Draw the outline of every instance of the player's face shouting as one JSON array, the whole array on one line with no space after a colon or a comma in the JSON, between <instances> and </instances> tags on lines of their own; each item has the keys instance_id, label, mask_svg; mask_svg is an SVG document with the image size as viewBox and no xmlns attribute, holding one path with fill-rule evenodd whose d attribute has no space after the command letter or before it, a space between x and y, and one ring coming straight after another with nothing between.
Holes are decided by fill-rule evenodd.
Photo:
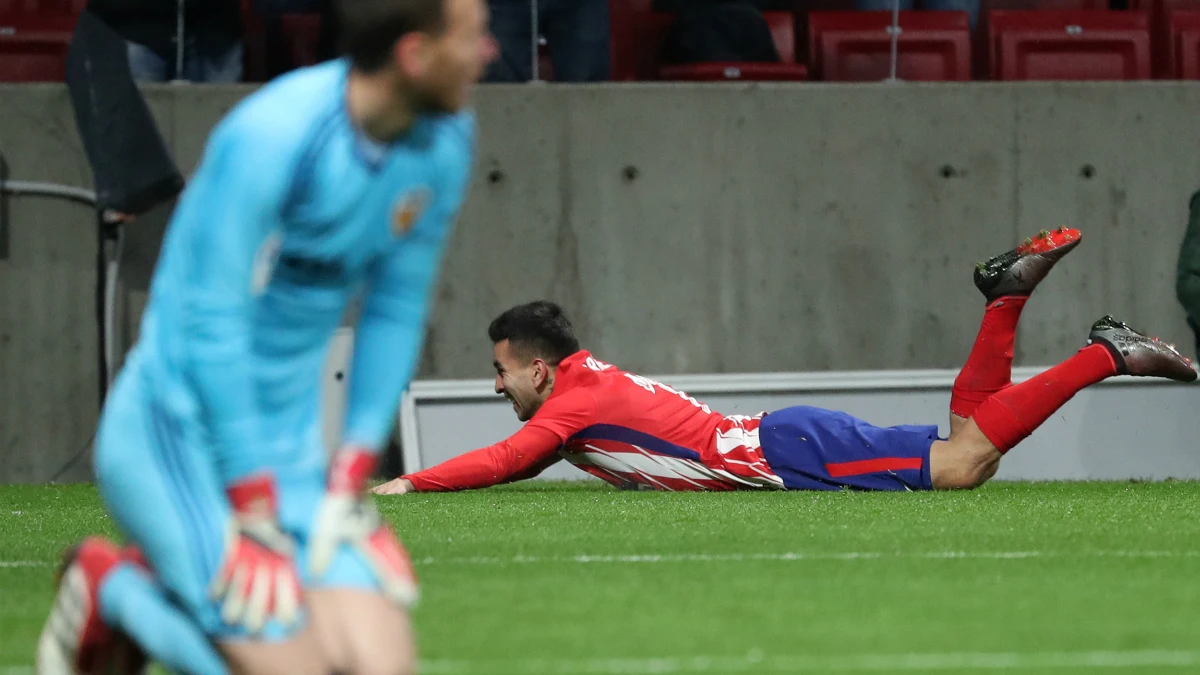
<instances>
[{"instance_id":1,"label":"player's face shouting","mask_svg":"<svg viewBox=\"0 0 1200 675\"><path fill-rule=\"evenodd\" d=\"M445 30L432 44L432 57L422 87L427 106L436 110L451 112L456 111L466 104L473 85L478 81L487 65L497 54L496 43L488 31L488 9L484 0L445 0L446 23Z\"/></svg>"},{"instance_id":2,"label":"player's face shouting","mask_svg":"<svg viewBox=\"0 0 1200 675\"><path fill-rule=\"evenodd\" d=\"M548 378L549 368L543 360L536 358L529 360L523 358L512 349L508 340L503 340L494 346L494 366L496 370L495 389L496 393L504 395L511 403L520 421L528 421L536 412L549 394Z\"/></svg>"}]
</instances>

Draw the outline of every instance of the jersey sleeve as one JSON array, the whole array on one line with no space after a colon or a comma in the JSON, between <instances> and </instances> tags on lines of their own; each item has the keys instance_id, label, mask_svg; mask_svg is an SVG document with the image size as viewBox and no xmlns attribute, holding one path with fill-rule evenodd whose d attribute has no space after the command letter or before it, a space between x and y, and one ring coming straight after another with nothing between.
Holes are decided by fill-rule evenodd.
<instances>
[{"instance_id":1,"label":"jersey sleeve","mask_svg":"<svg viewBox=\"0 0 1200 675\"><path fill-rule=\"evenodd\" d=\"M417 367L432 293L443 252L467 191L474 148L474 127L472 118L465 118L446 131L451 137L451 147L444 156L443 183L436 191L428 211L374 272L355 334L343 443L377 453L386 440L397 409L400 395L408 386Z\"/></svg>"},{"instance_id":2,"label":"jersey sleeve","mask_svg":"<svg viewBox=\"0 0 1200 675\"><path fill-rule=\"evenodd\" d=\"M577 390L564 396L550 399L523 428L507 439L493 445L466 453L429 469L404 476L419 491L452 491L482 488L533 477L559 459L558 451L568 438L591 424L595 414L595 400L587 390Z\"/></svg>"},{"instance_id":3,"label":"jersey sleeve","mask_svg":"<svg viewBox=\"0 0 1200 675\"><path fill-rule=\"evenodd\" d=\"M281 208L291 181L294 137L275 124L241 119L224 122L212 136L200 165L177 210L176 217L189 221L179 232L166 235L188 237L189 259L174 262L188 266L176 288L184 330L185 375L199 401L203 422L213 443L214 462L226 484L244 477L262 467L256 449L263 442L253 377L252 322L255 298L265 284L272 260L270 240L281 236Z\"/></svg>"}]
</instances>

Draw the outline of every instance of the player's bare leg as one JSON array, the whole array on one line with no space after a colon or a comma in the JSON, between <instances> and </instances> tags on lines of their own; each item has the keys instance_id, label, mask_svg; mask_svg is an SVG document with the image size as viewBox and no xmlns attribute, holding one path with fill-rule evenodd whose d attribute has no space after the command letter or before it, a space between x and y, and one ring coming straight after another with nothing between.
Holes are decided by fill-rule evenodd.
<instances>
[{"instance_id":1,"label":"player's bare leg","mask_svg":"<svg viewBox=\"0 0 1200 675\"><path fill-rule=\"evenodd\" d=\"M308 596L313 618L313 624L325 653L333 663L334 672L345 675L408 675L416 671L416 649L408 613L380 594L363 590L339 588L312 590Z\"/></svg>"},{"instance_id":2,"label":"player's bare leg","mask_svg":"<svg viewBox=\"0 0 1200 675\"><path fill-rule=\"evenodd\" d=\"M217 645L228 666L230 673L234 675L328 675L336 671L318 643L311 622L304 630L284 641L273 642L252 640L222 641Z\"/></svg>"},{"instance_id":3,"label":"player's bare leg","mask_svg":"<svg viewBox=\"0 0 1200 675\"><path fill-rule=\"evenodd\" d=\"M936 441L931 449L930 467L934 489L967 489L977 487L994 475L1004 454L1029 435L1080 390L1117 374L1165 378L1185 382L1195 381L1198 375L1189 362L1171 346L1137 332L1107 315L1094 323L1086 346L1064 362L1025 382L1005 388L978 406L971 418L962 423L957 433L949 441Z\"/></svg>"},{"instance_id":4,"label":"player's bare leg","mask_svg":"<svg viewBox=\"0 0 1200 675\"><path fill-rule=\"evenodd\" d=\"M996 393L1011 385L1011 372L1017 323L1026 301L1041 280L1045 278L1056 263L1080 243L1082 234L1077 229L1059 228L1051 232L1044 230L1016 248L977 265L973 281L987 301L980 329L967 361L954 383L950 407L950 439L954 438L979 405Z\"/></svg>"}]
</instances>

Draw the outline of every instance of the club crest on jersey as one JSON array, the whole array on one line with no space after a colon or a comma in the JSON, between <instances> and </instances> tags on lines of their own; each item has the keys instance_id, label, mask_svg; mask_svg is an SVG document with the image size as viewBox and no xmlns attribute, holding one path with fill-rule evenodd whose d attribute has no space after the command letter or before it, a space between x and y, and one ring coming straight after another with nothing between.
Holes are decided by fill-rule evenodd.
<instances>
[{"instance_id":1,"label":"club crest on jersey","mask_svg":"<svg viewBox=\"0 0 1200 675\"><path fill-rule=\"evenodd\" d=\"M428 204L430 197L430 190L423 186L412 189L396 200L392 212L392 232L394 236L401 237L407 234L420 218Z\"/></svg>"}]
</instances>

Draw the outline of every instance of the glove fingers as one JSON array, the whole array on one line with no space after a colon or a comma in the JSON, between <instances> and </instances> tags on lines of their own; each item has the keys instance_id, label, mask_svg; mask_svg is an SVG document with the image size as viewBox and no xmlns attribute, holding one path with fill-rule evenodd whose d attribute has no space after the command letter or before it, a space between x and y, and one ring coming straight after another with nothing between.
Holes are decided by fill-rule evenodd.
<instances>
[{"instance_id":1,"label":"glove fingers","mask_svg":"<svg viewBox=\"0 0 1200 675\"><path fill-rule=\"evenodd\" d=\"M245 605L242 590L247 582L245 570L235 567L224 592L224 600L221 611L222 620L228 624L238 624L243 614Z\"/></svg>"},{"instance_id":2,"label":"glove fingers","mask_svg":"<svg viewBox=\"0 0 1200 675\"><path fill-rule=\"evenodd\" d=\"M408 610L414 609L419 604L419 588L413 581L396 578L389 580L381 576L381 589L385 597L396 605Z\"/></svg>"},{"instance_id":3,"label":"glove fingers","mask_svg":"<svg viewBox=\"0 0 1200 675\"><path fill-rule=\"evenodd\" d=\"M231 572L226 567L222 567L212 581L209 590L209 595L213 600L222 598L227 592L230 586Z\"/></svg>"},{"instance_id":4,"label":"glove fingers","mask_svg":"<svg viewBox=\"0 0 1200 675\"><path fill-rule=\"evenodd\" d=\"M403 607L410 608L414 607L419 597L419 592L412 566L407 554L394 533L385 525L374 531L362 547L368 561L380 582L381 588L386 597Z\"/></svg>"},{"instance_id":5,"label":"glove fingers","mask_svg":"<svg viewBox=\"0 0 1200 675\"><path fill-rule=\"evenodd\" d=\"M243 622L246 628L253 633L261 632L265 625L271 600L272 584L272 570L266 566L260 566L255 572L249 585Z\"/></svg>"},{"instance_id":6,"label":"glove fingers","mask_svg":"<svg viewBox=\"0 0 1200 675\"><path fill-rule=\"evenodd\" d=\"M299 620L301 591L299 582L290 569L284 569L276 576L275 585L275 592L274 615L279 622L286 626L291 626Z\"/></svg>"},{"instance_id":7,"label":"glove fingers","mask_svg":"<svg viewBox=\"0 0 1200 675\"><path fill-rule=\"evenodd\" d=\"M338 541L335 539L325 537L318 539L310 540L310 568L315 576L320 576L326 571L332 562Z\"/></svg>"}]
</instances>

